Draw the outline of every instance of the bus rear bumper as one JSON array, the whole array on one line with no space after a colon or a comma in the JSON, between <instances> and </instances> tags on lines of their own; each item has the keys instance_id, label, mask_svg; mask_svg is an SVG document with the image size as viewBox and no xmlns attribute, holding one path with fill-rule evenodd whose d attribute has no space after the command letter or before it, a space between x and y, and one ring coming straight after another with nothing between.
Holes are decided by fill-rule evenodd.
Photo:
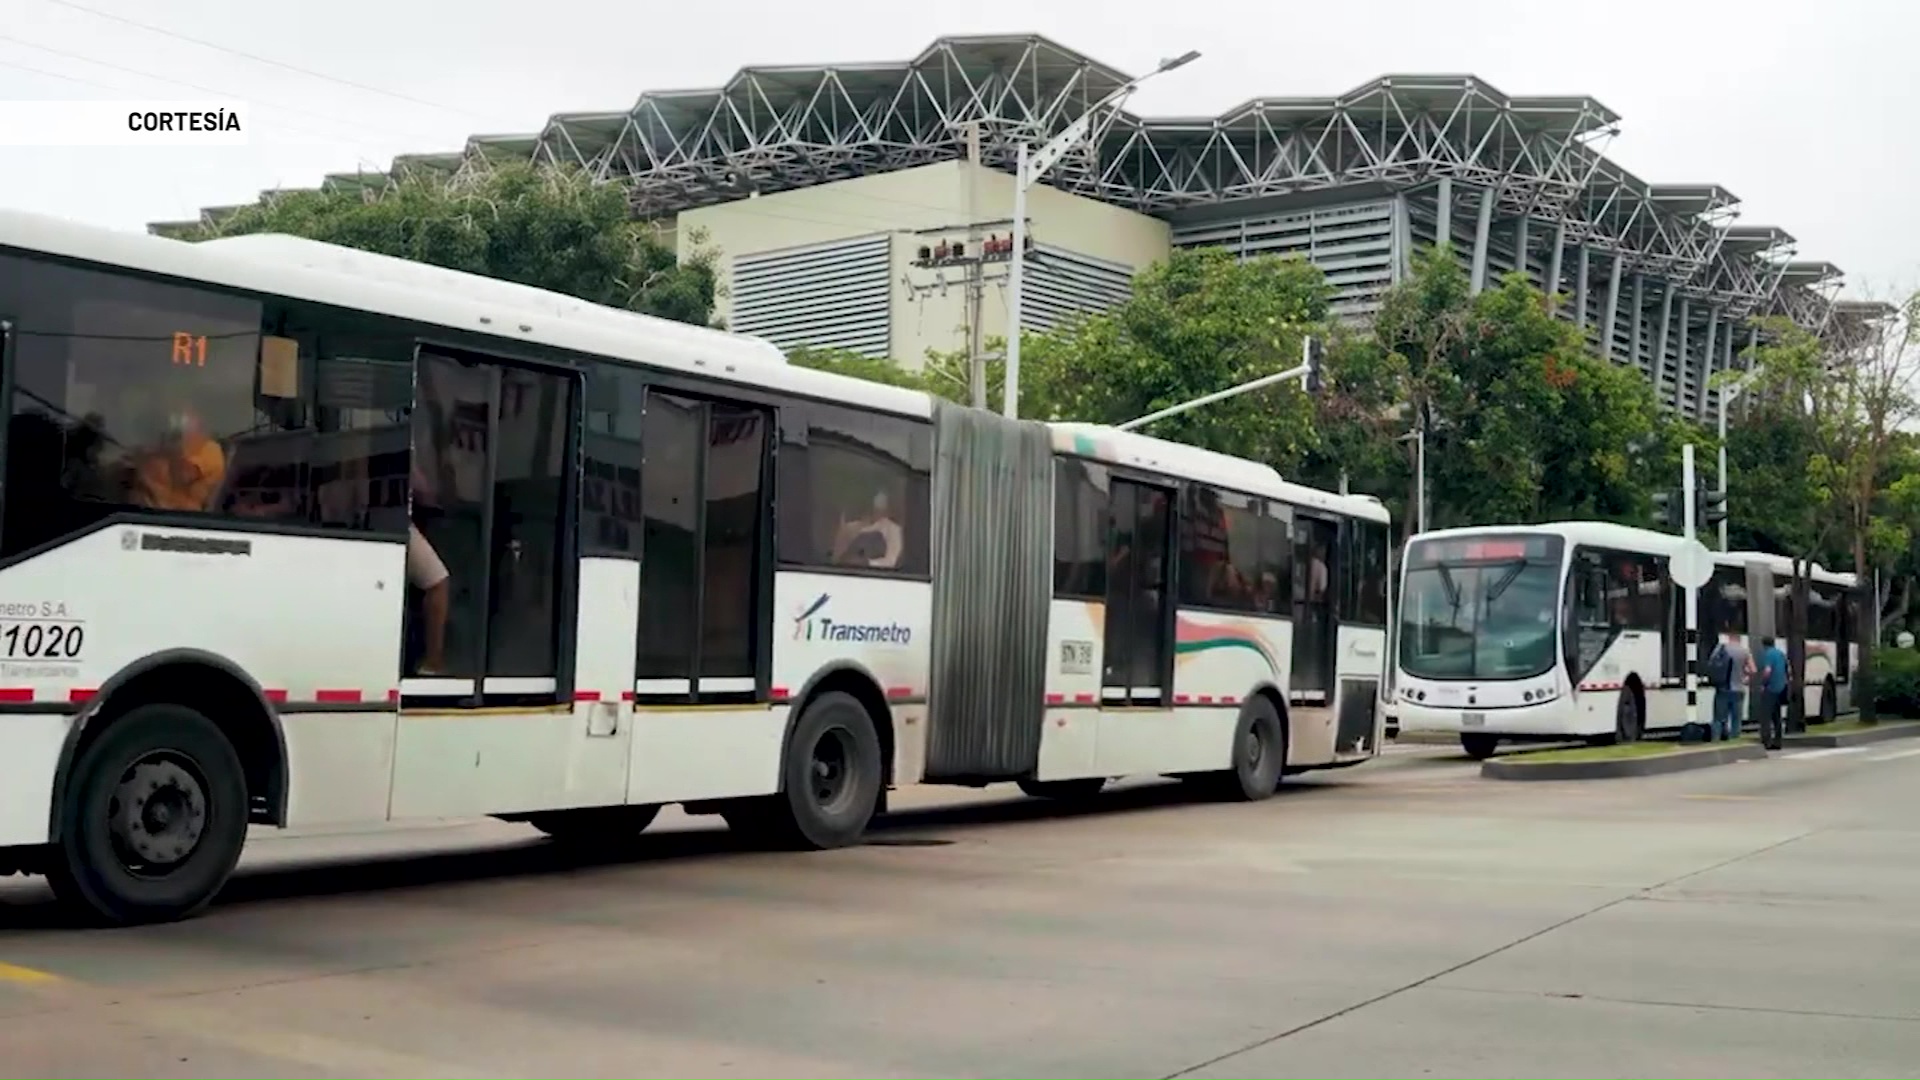
<instances>
[{"instance_id":1,"label":"bus rear bumper","mask_svg":"<svg viewBox=\"0 0 1920 1080\"><path fill-rule=\"evenodd\" d=\"M52 787L62 748L73 717L67 715L18 713L0 715L0 848L42 844L48 842Z\"/></svg>"},{"instance_id":2,"label":"bus rear bumper","mask_svg":"<svg viewBox=\"0 0 1920 1080\"><path fill-rule=\"evenodd\" d=\"M1583 729L1580 711L1571 699L1562 698L1545 704L1481 710L1430 707L1403 700L1396 704L1400 731L1460 734L1480 733L1501 736L1552 738L1581 737L1591 733Z\"/></svg>"}]
</instances>

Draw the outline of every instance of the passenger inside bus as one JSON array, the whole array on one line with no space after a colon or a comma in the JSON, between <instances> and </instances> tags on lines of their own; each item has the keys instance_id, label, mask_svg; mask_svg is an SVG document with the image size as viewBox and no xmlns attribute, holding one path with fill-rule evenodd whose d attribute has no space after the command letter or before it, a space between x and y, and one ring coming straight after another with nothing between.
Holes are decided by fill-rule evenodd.
<instances>
[{"instance_id":1,"label":"passenger inside bus","mask_svg":"<svg viewBox=\"0 0 1920 1080\"><path fill-rule=\"evenodd\" d=\"M843 521L838 530L832 555L833 561L842 565L863 566L881 569L897 568L903 549L901 526L891 517L887 495L878 491L874 496L869 510L863 515L850 521Z\"/></svg>"},{"instance_id":2,"label":"passenger inside bus","mask_svg":"<svg viewBox=\"0 0 1920 1080\"><path fill-rule=\"evenodd\" d=\"M133 493L138 504L155 509L207 511L226 474L226 453L217 441L207 436L199 413L189 402L175 401L168 415L166 433L157 447L133 454Z\"/></svg>"},{"instance_id":3,"label":"passenger inside bus","mask_svg":"<svg viewBox=\"0 0 1920 1080\"><path fill-rule=\"evenodd\" d=\"M420 592L424 642L417 674L429 677L444 673L446 632L450 608L450 571L416 524L409 520L405 564L408 583ZM435 490L426 473L416 460L411 473L412 504L417 509L435 507Z\"/></svg>"}]
</instances>

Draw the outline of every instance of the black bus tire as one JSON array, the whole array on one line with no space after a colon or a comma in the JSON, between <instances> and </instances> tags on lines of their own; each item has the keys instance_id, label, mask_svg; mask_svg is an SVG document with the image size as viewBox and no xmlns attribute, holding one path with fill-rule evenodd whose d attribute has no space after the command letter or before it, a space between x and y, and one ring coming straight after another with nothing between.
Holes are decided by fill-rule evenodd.
<instances>
[{"instance_id":1,"label":"black bus tire","mask_svg":"<svg viewBox=\"0 0 1920 1080\"><path fill-rule=\"evenodd\" d=\"M180 705L158 703L139 706L112 723L76 760L60 810L61 836L48 875L60 900L87 908L102 921L121 925L182 919L203 909L228 881L240 857L248 825L248 796L240 757L224 733L205 715Z\"/></svg>"},{"instance_id":2,"label":"black bus tire","mask_svg":"<svg viewBox=\"0 0 1920 1080\"><path fill-rule=\"evenodd\" d=\"M771 801L771 814L764 824L745 814L745 833L766 833L782 846L825 850L859 843L876 810L884 782L880 745L873 720L858 699L844 692L829 691L810 700L794 727L784 759L782 792Z\"/></svg>"}]
</instances>

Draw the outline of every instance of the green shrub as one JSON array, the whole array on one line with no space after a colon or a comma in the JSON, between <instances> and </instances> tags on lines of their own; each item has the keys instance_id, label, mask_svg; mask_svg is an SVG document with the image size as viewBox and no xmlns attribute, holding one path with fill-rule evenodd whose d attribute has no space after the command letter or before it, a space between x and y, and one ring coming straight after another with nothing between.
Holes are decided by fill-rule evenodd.
<instances>
[{"instance_id":1,"label":"green shrub","mask_svg":"<svg viewBox=\"0 0 1920 1080\"><path fill-rule=\"evenodd\" d=\"M1920 718L1920 651L1897 648L1880 648L1875 651L1872 666L1872 686L1859 688L1861 693L1871 695L1879 716Z\"/></svg>"}]
</instances>

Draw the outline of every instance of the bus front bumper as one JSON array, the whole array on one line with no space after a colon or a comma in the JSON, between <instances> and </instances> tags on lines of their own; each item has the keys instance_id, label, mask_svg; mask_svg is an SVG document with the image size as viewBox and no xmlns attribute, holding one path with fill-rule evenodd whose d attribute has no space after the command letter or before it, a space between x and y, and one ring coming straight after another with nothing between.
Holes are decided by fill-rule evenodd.
<instances>
[{"instance_id":1,"label":"bus front bumper","mask_svg":"<svg viewBox=\"0 0 1920 1080\"><path fill-rule=\"evenodd\" d=\"M1564 697L1539 704L1477 710L1454 708L1436 708L1403 699L1395 704L1401 732L1426 732L1464 734L1482 733L1501 736L1578 737L1589 733L1581 729L1580 712L1573 700Z\"/></svg>"}]
</instances>

